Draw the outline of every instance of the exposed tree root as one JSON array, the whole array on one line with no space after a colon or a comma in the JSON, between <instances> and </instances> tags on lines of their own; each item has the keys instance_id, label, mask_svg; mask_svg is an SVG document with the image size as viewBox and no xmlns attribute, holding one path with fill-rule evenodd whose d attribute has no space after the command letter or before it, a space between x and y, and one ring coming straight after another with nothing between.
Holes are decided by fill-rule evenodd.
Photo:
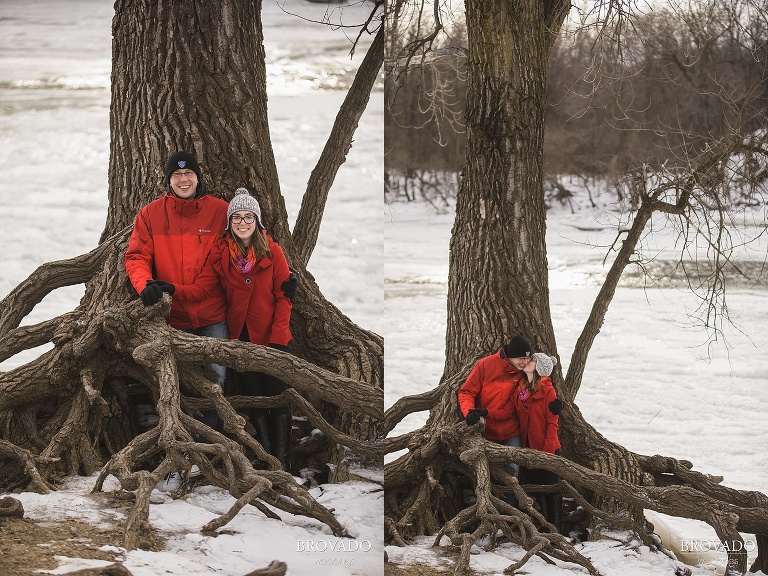
<instances>
[{"instance_id":1,"label":"exposed tree root","mask_svg":"<svg viewBox=\"0 0 768 576\"><path fill-rule=\"evenodd\" d=\"M554 527L546 523L541 515L532 508L532 500L526 496L513 477L507 476L521 509L517 509L493 494L489 461L484 452L483 441L473 442L474 446L461 452L458 456L474 477L476 503L463 510L441 528L436 537L434 545L438 546L443 535L448 536L455 545L460 545L460 553L454 567L454 574L464 574L468 571L470 550L482 537L489 536L494 543L499 531L510 541L523 547L527 552L521 560L507 568L504 572L511 573L524 565L533 555L550 556L581 565L592 574L598 573L589 560L577 552L566 539L558 534L541 534L533 523L531 517L554 532Z\"/></svg>"},{"instance_id":2,"label":"exposed tree root","mask_svg":"<svg viewBox=\"0 0 768 576\"><path fill-rule=\"evenodd\" d=\"M469 427L460 418L455 394L466 374L460 374L441 383L441 394L431 391L411 401L402 400L387 411L385 429L390 430L412 410L423 410L428 401L434 401L427 423L420 429L386 441L383 448L389 453L407 446L408 452L385 466L385 531L388 541L402 545L414 536L436 534L435 545L446 535L459 552L453 573L464 574L469 568L471 546L488 540L493 547L499 534L522 547L526 554L506 571L518 570L533 556L572 562L595 574L597 570L543 519L526 493L558 490L575 499L584 527L607 525L633 530L652 550L658 548L641 510L651 509L668 515L698 519L711 525L728 550L743 551L743 540L738 532L756 533L760 555L751 570L760 569L765 557L765 537L760 535L768 534L768 497L762 493L736 490L719 485L719 479L692 470L690 463L660 456L643 456L627 452L626 462L634 463L635 469L630 475L612 474L608 457L601 456L603 464L583 465L559 456L531 450L503 446L483 439L481 425ZM506 465L513 462L531 469L550 470L561 478L556 486L520 486L515 478L507 472ZM729 552L729 565L736 574L746 572L746 555ZM595 443L599 453L608 454L610 443L590 431L585 431L585 436ZM465 487L474 489L475 502L469 504L462 493L462 477ZM574 422L582 422L573 406L561 419L572 416ZM505 501L504 495L515 495L517 506L513 507ZM575 435L572 427L566 434Z\"/></svg>"},{"instance_id":3,"label":"exposed tree root","mask_svg":"<svg viewBox=\"0 0 768 576\"><path fill-rule=\"evenodd\" d=\"M105 567L93 568L89 568L66 573L72 576L132 576L132 573L120 563L114 563Z\"/></svg>"},{"instance_id":4,"label":"exposed tree root","mask_svg":"<svg viewBox=\"0 0 768 576\"><path fill-rule=\"evenodd\" d=\"M102 490L107 475L115 475L123 489L135 492L124 531L125 548L152 547L154 536L148 520L150 495L157 483L169 472L185 471L181 494L187 489L186 479L192 465L197 465L207 482L222 487L238 499L227 513L203 527L210 532L226 524L247 504L255 506L269 518L280 519L274 509L311 517L327 525L336 536L345 532L330 510L319 504L247 430L247 422L237 409L290 405L294 414L305 416L310 425L320 430L326 442L372 459L381 457L377 443L334 427L316 406L320 402L365 417L377 427L383 416L382 388L324 370L292 355L238 341L196 337L169 327L165 320L171 302L168 296L156 306L145 307L114 285L120 279L113 272L119 264L119 250L111 253L105 248L90 255L102 259L100 292L109 292L113 297L100 298L95 294L98 277L90 284L82 305L75 312L61 317L57 326L47 323L29 331L37 338L50 338L56 347L33 362L0 375L0 421L3 433L0 442L0 464L10 485L45 493L60 474L88 474L101 469L94 491ZM220 363L239 371L259 371L279 376L290 387L279 397L225 397L220 387L206 378L205 364ZM132 413L137 393L154 405L159 424L142 433ZM213 430L194 418L203 410L216 409L222 431ZM270 470L255 470L250 461L255 457ZM19 321L19 314L6 316L6 327ZM90 260L83 274L92 273ZM6 338L17 330L11 326ZM124 242L124 236L111 242ZM15 291L12 298L23 298Z\"/></svg>"},{"instance_id":5,"label":"exposed tree root","mask_svg":"<svg viewBox=\"0 0 768 576\"><path fill-rule=\"evenodd\" d=\"M24 514L24 509L22 503L17 499L10 497L0 498L0 517L10 517L23 518Z\"/></svg>"},{"instance_id":6,"label":"exposed tree root","mask_svg":"<svg viewBox=\"0 0 768 576\"><path fill-rule=\"evenodd\" d=\"M25 484L28 491L44 494L49 494L52 485L43 478L39 471L39 466L56 462L59 458L49 458L38 456L27 450L19 447L5 440L0 439L0 460L6 460L17 461L22 465L25 477L29 480ZM13 488L18 487L11 483L8 488Z\"/></svg>"},{"instance_id":7,"label":"exposed tree root","mask_svg":"<svg viewBox=\"0 0 768 576\"><path fill-rule=\"evenodd\" d=\"M245 575L246 576L283 576L286 574L287 566L284 562L278 561L272 561L267 567L255 570Z\"/></svg>"}]
</instances>

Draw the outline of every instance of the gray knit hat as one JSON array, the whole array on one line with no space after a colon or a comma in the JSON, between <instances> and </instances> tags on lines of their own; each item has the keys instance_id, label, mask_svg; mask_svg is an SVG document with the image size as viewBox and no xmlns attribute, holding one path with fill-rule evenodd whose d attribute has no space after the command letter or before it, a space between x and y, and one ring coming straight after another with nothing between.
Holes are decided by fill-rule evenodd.
<instances>
[{"instance_id":1,"label":"gray knit hat","mask_svg":"<svg viewBox=\"0 0 768 576\"><path fill-rule=\"evenodd\" d=\"M531 356L536 360L536 371L541 376L550 376L557 362L557 358L543 353L536 353Z\"/></svg>"},{"instance_id":2,"label":"gray knit hat","mask_svg":"<svg viewBox=\"0 0 768 576\"><path fill-rule=\"evenodd\" d=\"M235 192L235 194L229 205L227 212L227 231L229 228L230 218L234 212L241 211L249 211L255 214L258 228L263 229L264 227L261 221L261 210L258 201L252 196L250 194L248 190L244 188L238 188Z\"/></svg>"}]
</instances>

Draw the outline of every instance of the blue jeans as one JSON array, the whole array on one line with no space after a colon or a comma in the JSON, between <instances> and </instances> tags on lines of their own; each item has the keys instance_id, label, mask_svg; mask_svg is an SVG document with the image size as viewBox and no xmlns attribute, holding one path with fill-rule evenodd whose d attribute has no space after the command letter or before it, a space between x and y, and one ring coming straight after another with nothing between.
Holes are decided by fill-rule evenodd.
<instances>
[{"instance_id":1,"label":"blue jeans","mask_svg":"<svg viewBox=\"0 0 768 576\"><path fill-rule=\"evenodd\" d=\"M522 446L520 437L513 437L497 443L507 446L520 447ZM514 463L510 463L506 465L509 472L514 476L519 478L519 465ZM511 493L503 497L506 502L513 506L517 505L516 499Z\"/></svg>"},{"instance_id":2,"label":"blue jeans","mask_svg":"<svg viewBox=\"0 0 768 576\"><path fill-rule=\"evenodd\" d=\"M522 446L520 437L513 437L497 443L507 446L518 447ZM515 476L515 477L519 477L519 464L511 463L506 465L511 474Z\"/></svg>"},{"instance_id":3,"label":"blue jeans","mask_svg":"<svg viewBox=\"0 0 768 576\"><path fill-rule=\"evenodd\" d=\"M182 331L199 336L213 337L217 338L228 339L229 335L226 321L220 323L203 327L187 329ZM205 366L217 374L217 382L224 391L226 375L226 367L216 364L209 364ZM218 421L218 416L216 410L203 410L201 422L214 429L217 425Z\"/></svg>"}]
</instances>

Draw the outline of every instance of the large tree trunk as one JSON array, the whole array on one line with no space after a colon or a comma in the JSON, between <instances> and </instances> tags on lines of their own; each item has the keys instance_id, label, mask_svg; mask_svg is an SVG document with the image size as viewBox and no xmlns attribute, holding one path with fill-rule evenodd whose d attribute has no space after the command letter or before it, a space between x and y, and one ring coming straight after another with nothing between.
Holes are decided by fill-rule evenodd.
<instances>
[{"instance_id":1,"label":"large tree trunk","mask_svg":"<svg viewBox=\"0 0 768 576\"><path fill-rule=\"evenodd\" d=\"M464 174L457 196L456 218L451 238L450 251L445 376L455 373L468 360L481 358L514 334L526 334L536 349L555 353L555 339L549 309L546 246L546 209L543 190L543 140L546 105L547 61L550 49L567 10L568 3L508 2L496 0L471 0L466 3L468 42L467 147Z\"/></svg>"},{"instance_id":2,"label":"large tree trunk","mask_svg":"<svg viewBox=\"0 0 768 576\"><path fill-rule=\"evenodd\" d=\"M505 2L491 1L467 2L468 52L467 163L457 197L456 218L451 236L445 376L455 373L469 360L488 354L517 333L527 336L535 350L556 354L557 350L550 310L546 242L546 209L543 186L543 150L548 56L568 8L567 3ZM575 409L566 411L560 422L565 453L579 462L633 481L639 480L639 470L627 456L627 451L601 437ZM561 371L556 368L555 379L561 379Z\"/></svg>"},{"instance_id":3,"label":"large tree trunk","mask_svg":"<svg viewBox=\"0 0 768 576\"><path fill-rule=\"evenodd\" d=\"M197 155L207 183L214 194L228 200L239 185L248 188L259 198L270 233L281 240L288 235L286 211L280 195L276 166L270 142L267 115L266 73L261 20L261 2L226 0L219 2L138 2L119 0L115 4L113 31L112 97L110 118L111 134L109 177L109 210L103 238L130 224L140 208L161 194L165 187L164 165L169 154L178 150L192 151Z\"/></svg>"}]
</instances>

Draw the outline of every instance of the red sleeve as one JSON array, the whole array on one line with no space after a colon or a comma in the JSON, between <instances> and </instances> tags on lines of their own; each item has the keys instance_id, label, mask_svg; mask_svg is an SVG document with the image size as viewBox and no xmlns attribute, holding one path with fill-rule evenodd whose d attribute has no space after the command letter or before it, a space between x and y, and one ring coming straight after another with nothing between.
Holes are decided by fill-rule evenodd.
<instances>
[{"instance_id":1,"label":"red sleeve","mask_svg":"<svg viewBox=\"0 0 768 576\"><path fill-rule=\"evenodd\" d=\"M480 393L482 386L482 380L483 372L481 364L478 362L471 371L465 382L461 387L458 393L458 403L464 418L470 410L476 408L476 398Z\"/></svg>"},{"instance_id":2,"label":"red sleeve","mask_svg":"<svg viewBox=\"0 0 768 576\"><path fill-rule=\"evenodd\" d=\"M125 255L125 266L127 275L136 292L140 293L146 286L146 282L153 279L154 245L152 234L146 218L146 209L141 209L136 217Z\"/></svg>"},{"instance_id":3,"label":"red sleeve","mask_svg":"<svg viewBox=\"0 0 768 576\"><path fill-rule=\"evenodd\" d=\"M222 256L222 248L220 242L215 242L211 248L202 269L195 279L194 284L184 285L175 285L175 289L173 297L181 301L199 301L207 299L213 294L221 292L221 278L219 272Z\"/></svg>"},{"instance_id":4,"label":"red sleeve","mask_svg":"<svg viewBox=\"0 0 768 576\"><path fill-rule=\"evenodd\" d=\"M517 416L515 400L515 395L519 381L519 379L512 384L510 395L506 402L500 406L492 408L489 408L488 417L500 421L502 420L517 419Z\"/></svg>"},{"instance_id":5,"label":"red sleeve","mask_svg":"<svg viewBox=\"0 0 768 576\"><path fill-rule=\"evenodd\" d=\"M273 292L275 299L275 312L270 334L269 343L287 346L291 340L290 325L290 321L292 306L291 302L285 295L281 287L282 283L289 278L290 272L285 256L281 248L276 243L270 245L270 250L272 254L273 263L272 267L273 271Z\"/></svg>"},{"instance_id":6,"label":"red sleeve","mask_svg":"<svg viewBox=\"0 0 768 576\"><path fill-rule=\"evenodd\" d=\"M549 404L558 396L553 386L549 386L544 401L544 411L546 422L546 434L543 451L554 454L556 450L560 447L558 436L559 422L559 416L552 413L549 409Z\"/></svg>"}]
</instances>

